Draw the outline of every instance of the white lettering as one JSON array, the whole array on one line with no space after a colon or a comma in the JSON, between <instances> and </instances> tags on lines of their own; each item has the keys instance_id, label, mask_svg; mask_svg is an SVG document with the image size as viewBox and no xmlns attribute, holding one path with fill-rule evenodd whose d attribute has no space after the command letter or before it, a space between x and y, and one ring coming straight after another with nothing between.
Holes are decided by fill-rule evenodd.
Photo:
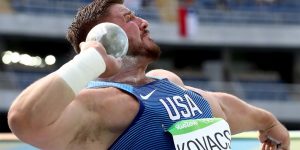
<instances>
[{"instance_id":1,"label":"white lettering","mask_svg":"<svg viewBox=\"0 0 300 150\"><path fill-rule=\"evenodd\" d=\"M190 98L186 93L184 96L186 99L189 105L190 110L191 108L192 116L195 116L195 111L198 111L201 115L202 113L202 112L199 108L195 103L192 98Z\"/></svg>"},{"instance_id":2,"label":"white lettering","mask_svg":"<svg viewBox=\"0 0 300 150\"><path fill-rule=\"evenodd\" d=\"M170 119L172 120L176 120L180 119L180 115L176 107L173 102L172 102L170 98L167 98L168 101L171 105L175 113L174 116L171 110L168 105L167 105L163 99L160 99L160 102L163 104L167 111Z\"/></svg>"},{"instance_id":3,"label":"white lettering","mask_svg":"<svg viewBox=\"0 0 300 150\"><path fill-rule=\"evenodd\" d=\"M188 110L188 106L179 102L179 100L182 101L184 101L182 97L178 96L174 96L173 98L177 106L181 107L185 109L185 111L180 111L182 115L182 116L186 118L191 117L191 113L189 109Z\"/></svg>"},{"instance_id":4,"label":"white lettering","mask_svg":"<svg viewBox=\"0 0 300 150\"><path fill-rule=\"evenodd\" d=\"M187 121L189 122L185 122L182 124L177 124L176 123L175 128L179 130L180 129L189 128L187 127L196 126L198 125L198 122L196 121Z\"/></svg>"},{"instance_id":5,"label":"white lettering","mask_svg":"<svg viewBox=\"0 0 300 150\"><path fill-rule=\"evenodd\" d=\"M182 117L187 118L195 116L197 112L201 114L202 114L202 112L196 104L192 98L185 94L184 97L185 98L178 96L173 96L172 99L169 97L166 98L166 100L162 99L158 100L162 103L166 110L171 120L178 120ZM167 104L168 102L169 104L169 105ZM180 114L179 112L180 109Z\"/></svg>"}]
</instances>

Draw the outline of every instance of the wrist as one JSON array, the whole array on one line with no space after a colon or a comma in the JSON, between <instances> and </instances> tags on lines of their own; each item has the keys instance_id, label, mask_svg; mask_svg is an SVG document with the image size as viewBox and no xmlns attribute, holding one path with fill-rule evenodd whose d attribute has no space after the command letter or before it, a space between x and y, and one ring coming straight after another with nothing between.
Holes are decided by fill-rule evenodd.
<instances>
[{"instance_id":1,"label":"wrist","mask_svg":"<svg viewBox=\"0 0 300 150\"><path fill-rule=\"evenodd\" d=\"M279 124L276 122L270 125L266 128L260 131L262 132L266 132L270 130Z\"/></svg>"},{"instance_id":2,"label":"wrist","mask_svg":"<svg viewBox=\"0 0 300 150\"><path fill-rule=\"evenodd\" d=\"M56 74L62 78L65 82L72 90L75 94L78 94L80 90L82 90L90 80L92 80L96 78L103 73L106 69L106 65L104 60L97 50L94 48L90 48L84 51L83 51L74 57L72 60L65 64L60 68L56 71Z\"/></svg>"},{"instance_id":3,"label":"wrist","mask_svg":"<svg viewBox=\"0 0 300 150\"><path fill-rule=\"evenodd\" d=\"M260 112L259 112L256 118L258 118L257 123L257 128L260 132L264 132L263 133L268 131L278 125L279 122L278 121L274 115L271 112L263 110Z\"/></svg>"}]
</instances>

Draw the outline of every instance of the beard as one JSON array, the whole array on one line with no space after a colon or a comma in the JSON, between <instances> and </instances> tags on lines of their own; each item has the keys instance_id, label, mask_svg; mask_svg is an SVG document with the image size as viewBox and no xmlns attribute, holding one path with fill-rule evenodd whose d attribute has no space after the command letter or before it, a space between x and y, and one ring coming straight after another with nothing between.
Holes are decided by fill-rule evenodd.
<instances>
[{"instance_id":1,"label":"beard","mask_svg":"<svg viewBox=\"0 0 300 150\"><path fill-rule=\"evenodd\" d=\"M160 48L152 39L148 38L147 41L142 43L142 44L130 46L129 44L129 48L128 55L133 56L143 56L151 59L156 60L160 58L160 54L161 54Z\"/></svg>"}]
</instances>

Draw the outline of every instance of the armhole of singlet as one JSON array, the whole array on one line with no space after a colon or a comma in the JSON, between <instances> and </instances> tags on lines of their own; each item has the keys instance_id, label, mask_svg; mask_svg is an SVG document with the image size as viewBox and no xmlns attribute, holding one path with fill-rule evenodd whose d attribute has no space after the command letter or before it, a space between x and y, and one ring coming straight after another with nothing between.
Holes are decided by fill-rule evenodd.
<instances>
[{"instance_id":1,"label":"armhole of singlet","mask_svg":"<svg viewBox=\"0 0 300 150\"><path fill-rule=\"evenodd\" d=\"M119 141L122 136L126 134L130 128L141 116L144 110L144 106L145 107L141 101L138 97L138 96L134 94L133 89L134 87L130 85L126 84L112 82L98 81L90 81L87 86L87 88L93 89L91 88L97 88L114 87L124 91L125 92L135 97L137 101L139 104L139 110L137 114L130 124L120 135L113 143L108 149L110 149Z\"/></svg>"}]
</instances>

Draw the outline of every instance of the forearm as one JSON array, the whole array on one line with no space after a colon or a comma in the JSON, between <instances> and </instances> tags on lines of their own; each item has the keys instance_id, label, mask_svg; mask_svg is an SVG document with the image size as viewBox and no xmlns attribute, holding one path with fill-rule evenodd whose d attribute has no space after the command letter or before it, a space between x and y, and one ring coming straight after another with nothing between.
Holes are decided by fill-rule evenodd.
<instances>
[{"instance_id":1,"label":"forearm","mask_svg":"<svg viewBox=\"0 0 300 150\"><path fill-rule=\"evenodd\" d=\"M84 88L89 81L94 79L104 72L106 66L102 56L98 53L96 49L92 48L90 50L86 50L75 57L75 58L64 65L59 69L53 73L34 83L22 92L18 97L12 106L9 113L9 121L12 128L17 127L23 130L27 130L34 129L34 130L44 128L54 123L65 109L72 101L79 91Z\"/></svg>"},{"instance_id":2,"label":"forearm","mask_svg":"<svg viewBox=\"0 0 300 150\"><path fill-rule=\"evenodd\" d=\"M16 99L10 108L8 116L9 120L12 130L16 129L15 127L23 126L27 126L28 130L31 129L37 129L42 128L49 125L55 121L70 102L74 99L75 95L72 90L59 76L53 73L37 81L23 91Z\"/></svg>"},{"instance_id":3,"label":"forearm","mask_svg":"<svg viewBox=\"0 0 300 150\"><path fill-rule=\"evenodd\" d=\"M259 131L260 134L259 139L263 143L263 147L274 146L278 146L284 150L288 150L290 145L289 134L288 130L286 129L284 125L280 123L278 119L270 112L266 110L259 108L249 104L238 98L232 95L221 93L216 94L223 111L224 111L225 117L229 124L230 125L232 134L235 134L247 131Z\"/></svg>"},{"instance_id":4,"label":"forearm","mask_svg":"<svg viewBox=\"0 0 300 150\"><path fill-rule=\"evenodd\" d=\"M280 124L280 123L276 117L270 112L266 110L252 106L251 106L254 112L253 114L249 114L251 122L253 122L254 130L261 131L266 131L278 124Z\"/></svg>"}]
</instances>

